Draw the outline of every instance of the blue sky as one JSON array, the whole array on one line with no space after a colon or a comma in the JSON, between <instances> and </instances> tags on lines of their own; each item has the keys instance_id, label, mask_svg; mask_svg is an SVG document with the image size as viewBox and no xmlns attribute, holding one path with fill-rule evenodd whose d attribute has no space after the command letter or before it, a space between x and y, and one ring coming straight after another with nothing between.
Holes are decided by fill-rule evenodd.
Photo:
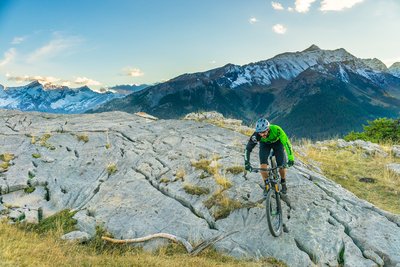
<instances>
[{"instance_id":1,"label":"blue sky","mask_svg":"<svg viewBox=\"0 0 400 267\"><path fill-rule=\"evenodd\" d=\"M242 65L270 58L280 53L302 51L314 43L323 49L344 48L354 55L363 58L378 58L390 66L393 62L400 61L400 0L280 0L273 1L257 0L204 0L200 1L184 0L0 0L0 85L13 86L26 84L35 79L45 83L61 84L76 87L86 85L95 89L122 84L136 84L162 82L184 73L204 71L230 63Z\"/></svg>"}]
</instances>

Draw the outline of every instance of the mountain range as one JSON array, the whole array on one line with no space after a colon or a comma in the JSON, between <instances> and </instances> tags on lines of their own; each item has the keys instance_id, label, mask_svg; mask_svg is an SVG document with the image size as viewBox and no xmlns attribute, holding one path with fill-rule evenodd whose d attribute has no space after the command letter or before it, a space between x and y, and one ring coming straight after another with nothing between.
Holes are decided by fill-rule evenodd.
<instances>
[{"instance_id":1,"label":"mountain range","mask_svg":"<svg viewBox=\"0 0 400 267\"><path fill-rule=\"evenodd\" d=\"M265 116L273 123L281 125L290 135L295 137L324 138L334 135L342 135L352 130L361 130L363 124L378 117L398 117L400 113L400 63L395 63L389 68L378 59L359 59L342 48L334 50L322 50L314 44L304 51L283 53L270 59L241 66L230 64L208 71L181 75L166 82L151 86L122 98L114 99L88 112L98 112L119 110L133 113L140 111L165 119L179 118L191 112L216 110L225 116L244 120L247 124L253 124L260 116Z\"/></svg>"},{"instance_id":2,"label":"mountain range","mask_svg":"<svg viewBox=\"0 0 400 267\"><path fill-rule=\"evenodd\" d=\"M34 81L27 85L18 87L5 87L0 84L0 108L7 109L15 109L23 111L36 111L54 113L65 113L69 114L76 113L82 113L89 109L95 108L96 106L104 103L116 98L124 97L127 94L108 92L100 93L92 90L86 86L74 89L64 86L55 86L43 85L36 81Z\"/></svg>"}]
</instances>

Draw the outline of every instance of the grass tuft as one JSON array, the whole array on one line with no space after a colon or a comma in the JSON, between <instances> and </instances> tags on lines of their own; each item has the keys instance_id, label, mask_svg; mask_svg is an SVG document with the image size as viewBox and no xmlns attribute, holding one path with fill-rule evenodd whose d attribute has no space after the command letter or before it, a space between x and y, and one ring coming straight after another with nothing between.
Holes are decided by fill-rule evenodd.
<instances>
[{"instance_id":1,"label":"grass tuft","mask_svg":"<svg viewBox=\"0 0 400 267\"><path fill-rule=\"evenodd\" d=\"M42 135L39 140L39 145L43 147L45 147L50 150L55 150L55 146L51 145L48 141L50 139L51 135L50 133L45 133L47 134Z\"/></svg>"},{"instance_id":2,"label":"grass tuft","mask_svg":"<svg viewBox=\"0 0 400 267\"><path fill-rule=\"evenodd\" d=\"M232 167L228 167L226 170L226 172L232 173L232 174L236 175L241 173L245 171L244 167L242 166L230 166Z\"/></svg>"},{"instance_id":3,"label":"grass tuft","mask_svg":"<svg viewBox=\"0 0 400 267\"><path fill-rule=\"evenodd\" d=\"M9 162L15 158L14 154L10 153L3 153L5 154L0 154L0 160L4 162Z\"/></svg>"},{"instance_id":4,"label":"grass tuft","mask_svg":"<svg viewBox=\"0 0 400 267\"><path fill-rule=\"evenodd\" d=\"M198 161L192 161L191 165L197 169L203 170L208 173L212 175L215 175L213 174L217 173L218 169L216 166L212 166L211 163L213 161L202 158Z\"/></svg>"},{"instance_id":5,"label":"grass tuft","mask_svg":"<svg viewBox=\"0 0 400 267\"><path fill-rule=\"evenodd\" d=\"M88 134L77 134L76 137L78 141L83 141L81 142L87 143L89 141L89 137Z\"/></svg>"},{"instance_id":6,"label":"grass tuft","mask_svg":"<svg viewBox=\"0 0 400 267\"><path fill-rule=\"evenodd\" d=\"M116 163L109 163L106 168L107 172L109 176L117 172L118 170Z\"/></svg>"},{"instance_id":7,"label":"grass tuft","mask_svg":"<svg viewBox=\"0 0 400 267\"><path fill-rule=\"evenodd\" d=\"M0 168L3 172L7 171L10 165L10 161L14 159L15 158L14 154L8 153L3 153L5 154L0 154L0 159L2 162L0 164Z\"/></svg>"},{"instance_id":8,"label":"grass tuft","mask_svg":"<svg viewBox=\"0 0 400 267\"><path fill-rule=\"evenodd\" d=\"M213 215L216 220L221 219L228 217L231 212L236 209L242 208L243 207L242 203L236 200L229 198L222 190L218 190L220 191L215 192L212 196L203 203L208 209L213 209L211 208L215 207Z\"/></svg>"},{"instance_id":9,"label":"grass tuft","mask_svg":"<svg viewBox=\"0 0 400 267\"><path fill-rule=\"evenodd\" d=\"M37 153L33 153L32 156L34 158L40 158L41 156L41 154Z\"/></svg>"},{"instance_id":10,"label":"grass tuft","mask_svg":"<svg viewBox=\"0 0 400 267\"><path fill-rule=\"evenodd\" d=\"M36 188L32 186L30 186L24 189L25 194L26 193L29 194L35 191Z\"/></svg>"},{"instance_id":11,"label":"grass tuft","mask_svg":"<svg viewBox=\"0 0 400 267\"><path fill-rule=\"evenodd\" d=\"M215 180L218 185L222 186L223 190L224 190L228 189L232 187L232 183L225 177L221 175L218 173L214 175Z\"/></svg>"},{"instance_id":12,"label":"grass tuft","mask_svg":"<svg viewBox=\"0 0 400 267\"><path fill-rule=\"evenodd\" d=\"M43 234L51 232L57 232L63 234L76 230L76 225L77 221L72 218L76 213L69 210L63 210L59 212L42 220L37 224L20 224L20 228L40 234Z\"/></svg>"},{"instance_id":13,"label":"grass tuft","mask_svg":"<svg viewBox=\"0 0 400 267\"><path fill-rule=\"evenodd\" d=\"M184 189L186 193L193 195L200 195L209 194L210 192L209 188L197 186L189 184L184 184L183 189Z\"/></svg>"},{"instance_id":14,"label":"grass tuft","mask_svg":"<svg viewBox=\"0 0 400 267\"><path fill-rule=\"evenodd\" d=\"M175 176L175 178L176 176L175 181L181 180L184 181L184 178L186 174L184 169L182 168L181 168L177 170Z\"/></svg>"}]
</instances>

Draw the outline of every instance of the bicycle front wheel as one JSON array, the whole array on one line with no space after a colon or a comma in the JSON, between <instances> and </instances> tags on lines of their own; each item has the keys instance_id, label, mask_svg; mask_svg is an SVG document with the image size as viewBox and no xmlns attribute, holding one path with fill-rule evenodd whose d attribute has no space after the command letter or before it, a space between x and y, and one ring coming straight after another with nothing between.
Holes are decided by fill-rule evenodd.
<instances>
[{"instance_id":1,"label":"bicycle front wheel","mask_svg":"<svg viewBox=\"0 0 400 267\"><path fill-rule=\"evenodd\" d=\"M277 237L282 234L283 220L281 205L281 201L279 193L278 193L273 190L269 190L269 191L266 198L266 215L268 223L268 226L270 231L273 236Z\"/></svg>"}]
</instances>

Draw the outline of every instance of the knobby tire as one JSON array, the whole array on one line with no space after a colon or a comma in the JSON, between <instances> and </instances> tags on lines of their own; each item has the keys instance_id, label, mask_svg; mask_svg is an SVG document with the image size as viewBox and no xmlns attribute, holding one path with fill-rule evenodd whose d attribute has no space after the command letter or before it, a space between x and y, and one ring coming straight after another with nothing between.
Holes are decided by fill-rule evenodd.
<instances>
[{"instance_id":1,"label":"knobby tire","mask_svg":"<svg viewBox=\"0 0 400 267\"><path fill-rule=\"evenodd\" d=\"M281 201L279 193L274 191L275 190L269 190L267 195L266 198L266 212L268 224L269 229L272 235L276 237L280 236L282 232L283 222L282 214ZM275 198L273 197L275 194Z\"/></svg>"}]
</instances>

